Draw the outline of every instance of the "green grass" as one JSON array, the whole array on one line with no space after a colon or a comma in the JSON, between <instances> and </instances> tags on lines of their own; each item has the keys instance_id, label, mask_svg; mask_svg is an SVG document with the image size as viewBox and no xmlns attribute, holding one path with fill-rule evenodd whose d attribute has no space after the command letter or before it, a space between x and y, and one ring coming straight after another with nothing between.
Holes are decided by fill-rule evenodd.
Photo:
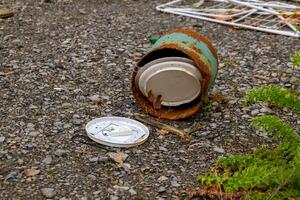
<instances>
[{"instance_id":1,"label":"green grass","mask_svg":"<svg viewBox=\"0 0 300 200\"><path fill-rule=\"evenodd\" d=\"M219 159L215 165L211 173L204 176L200 176L196 179L206 187L206 193L211 188L219 188L219 192L218 196L213 198L221 198L226 199L226 194L230 194L227 199L237 198L240 199L259 199L263 200L268 199L300 199L300 137L291 126L283 122L277 117L273 115L255 117L252 121L252 126L259 130L267 133L282 142L274 149L258 148L255 152L241 155L232 155ZM244 99L245 104L252 104L258 102L266 101L273 105L281 108L286 107L297 111L300 107L300 101L296 94L289 90L278 86L264 86L254 89L248 92ZM237 195L232 197L232 193ZM216 191L212 189L211 191Z\"/></svg>"},{"instance_id":2,"label":"green grass","mask_svg":"<svg viewBox=\"0 0 300 200\"><path fill-rule=\"evenodd\" d=\"M270 104L279 108L283 108L283 107L291 109L298 111L300 110L300 95L286 88L281 87L279 86L271 85L269 86L264 86L250 90L245 96L244 99L244 103L245 105L249 104L251 105L257 102L267 102Z\"/></svg>"},{"instance_id":3,"label":"green grass","mask_svg":"<svg viewBox=\"0 0 300 200\"><path fill-rule=\"evenodd\" d=\"M222 173L214 172L205 176L199 176L198 181L207 186L218 185L225 191L223 192L245 191L244 195L249 194L249 191L254 191L250 199L267 199L271 197L274 199L300 198L300 170L300 138L291 127L283 122L275 116L265 115L253 119L253 126L270 134L277 138L280 138L282 141L275 149L271 150L265 148L261 148L250 154L240 155L233 155L220 159L216 164L216 168L223 168Z\"/></svg>"},{"instance_id":4,"label":"green grass","mask_svg":"<svg viewBox=\"0 0 300 200\"><path fill-rule=\"evenodd\" d=\"M300 50L298 50L298 51L294 53L294 54L291 58L292 65L295 66L293 67L299 69L300 67Z\"/></svg>"}]
</instances>

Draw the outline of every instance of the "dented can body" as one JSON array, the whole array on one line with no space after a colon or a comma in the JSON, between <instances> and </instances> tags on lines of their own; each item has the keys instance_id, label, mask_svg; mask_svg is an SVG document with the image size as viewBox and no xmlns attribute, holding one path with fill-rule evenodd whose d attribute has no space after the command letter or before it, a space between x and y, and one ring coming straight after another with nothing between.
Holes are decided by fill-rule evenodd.
<instances>
[{"instance_id":1,"label":"dented can body","mask_svg":"<svg viewBox=\"0 0 300 200\"><path fill-rule=\"evenodd\" d=\"M135 67L132 80L132 88L134 97L146 112L157 117L167 119L173 120L185 118L197 112L202 106L204 100L208 93L209 88L213 86L218 70L218 58L216 49L212 45L209 40L202 36L198 33L190 30L183 29L179 29L165 35L156 41L148 53L143 57L139 61ZM201 74L201 80L200 80L201 93L192 101L183 105L170 107L166 106L156 107L153 98L147 97L141 91L137 82L139 76L137 76L139 71L143 70L143 67L149 63L166 57L180 57L189 59L193 62L195 67Z\"/></svg>"}]
</instances>

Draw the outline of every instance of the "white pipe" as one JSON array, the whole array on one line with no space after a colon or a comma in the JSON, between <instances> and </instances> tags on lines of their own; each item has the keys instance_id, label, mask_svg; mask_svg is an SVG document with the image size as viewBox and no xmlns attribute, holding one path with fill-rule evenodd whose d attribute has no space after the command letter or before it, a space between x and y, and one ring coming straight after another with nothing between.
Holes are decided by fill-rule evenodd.
<instances>
[{"instance_id":1,"label":"white pipe","mask_svg":"<svg viewBox=\"0 0 300 200\"><path fill-rule=\"evenodd\" d=\"M185 8L169 8L175 11L187 13L197 15L206 16L215 17L226 16L231 17L235 17L249 13L251 11L253 10L250 10L244 11L234 14L230 15L224 14L214 14L210 13L196 12L184 9Z\"/></svg>"},{"instance_id":2,"label":"white pipe","mask_svg":"<svg viewBox=\"0 0 300 200\"><path fill-rule=\"evenodd\" d=\"M163 10L163 7L171 5L182 1L184 0L175 0L164 4L158 5L156 8L156 10L161 11Z\"/></svg>"},{"instance_id":3,"label":"white pipe","mask_svg":"<svg viewBox=\"0 0 300 200\"><path fill-rule=\"evenodd\" d=\"M256 6L251 3L242 2L237 0L228 0L231 2L242 5L246 6L259 10L263 11L268 12L275 15L287 24L287 26L289 26L293 31L297 32L297 29L291 24L287 22L286 22L285 18L281 16L278 12L272 9L273 8L268 9L258 6Z\"/></svg>"},{"instance_id":4,"label":"white pipe","mask_svg":"<svg viewBox=\"0 0 300 200\"><path fill-rule=\"evenodd\" d=\"M283 8L290 9L300 9L300 7L292 4L288 4L284 3L271 1L272 2L267 2L251 3L254 5L261 6L265 6L275 8L280 8L285 9Z\"/></svg>"},{"instance_id":5,"label":"white pipe","mask_svg":"<svg viewBox=\"0 0 300 200\"><path fill-rule=\"evenodd\" d=\"M232 3L241 5L245 6L259 10L271 13L272 14L277 15L278 13L276 11L268 9L258 6L254 5L255 4L240 1L234 0L228 0L229 2L233 2Z\"/></svg>"},{"instance_id":6,"label":"white pipe","mask_svg":"<svg viewBox=\"0 0 300 200\"><path fill-rule=\"evenodd\" d=\"M253 10L249 10L251 11L249 12L245 15L233 21L233 23L236 23L240 21L253 14L258 11L255 9L251 9Z\"/></svg>"},{"instance_id":7,"label":"white pipe","mask_svg":"<svg viewBox=\"0 0 300 200\"><path fill-rule=\"evenodd\" d=\"M284 31L274 30L257 27L255 27L248 25L234 23L220 20L214 19L209 18L201 16L197 16L190 14L182 12L174 11L170 8L164 8L166 9L161 9L162 12L171 13L173 14L177 14L190 17L204 20L214 22L220 23L222 24L236 26L250 29L267 32L277 34L286 35L284 36L300 37L300 36L299 32L293 33L294 32Z\"/></svg>"}]
</instances>

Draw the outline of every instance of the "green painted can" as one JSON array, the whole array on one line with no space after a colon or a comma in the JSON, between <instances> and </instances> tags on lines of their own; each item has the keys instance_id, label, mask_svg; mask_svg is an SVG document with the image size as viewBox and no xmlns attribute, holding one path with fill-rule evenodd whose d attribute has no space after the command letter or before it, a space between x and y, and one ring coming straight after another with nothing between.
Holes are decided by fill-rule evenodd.
<instances>
[{"instance_id":1,"label":"green painted can","mask_svg":"<svg viewBox=\"0 0 300 200\"><path fill-rule=\"evenodd\" d=\"M148 113L158 117L173 120L185 118L197 112L202 106L204 100L208 93L208 90L213 86L218 70L218 60L217 51L210 42L210 41L198 33L190 30L182 29L178 29L167 34L158 39L151 48L150 50L137 64L134 71L132 81L132 88L134 96L138 102L144 109ZM138 84L139 76L139 71L145 70L142 68L147 64L166 57L181 57L193 61L194 65L200 72L202 77L200 81L201 83L201 93L193 101L183 105L171 107L165 106L155 106L156 100L148 95L147 97L142 93Z\"/></svg>"}]
</instances>

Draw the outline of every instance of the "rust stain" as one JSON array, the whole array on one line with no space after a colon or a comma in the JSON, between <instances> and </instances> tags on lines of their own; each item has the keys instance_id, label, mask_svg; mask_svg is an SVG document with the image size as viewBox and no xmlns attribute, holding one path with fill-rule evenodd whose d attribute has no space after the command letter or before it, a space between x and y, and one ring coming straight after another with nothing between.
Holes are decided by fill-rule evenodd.
<instances>
[{"instance_id":1,"label":"rust stain","mask_svg":"<svg viewBox=\"0 0 300 200\"><path fill-rule=\"evenodd\" d=\"M210 97L211 101L220 103L227 102L229 98L229 97L221 95L214 95Z\"/></svg>"},{"instance_id":2,"label":"rust stain","mask_svg":"<svg viewBox=\"0 0 300 200\"><path fill-rule=\"evenodd\" d=\"M208 47L212 53L216 58L218 60L217 50L215 49L209 40L205 37L201 35L197 32L189 29L175 29L168 33L175 33L173 32L181 33L185 34L191 37L196 39L196 40L204 42Z\"/></svg>"}]
</instances>

